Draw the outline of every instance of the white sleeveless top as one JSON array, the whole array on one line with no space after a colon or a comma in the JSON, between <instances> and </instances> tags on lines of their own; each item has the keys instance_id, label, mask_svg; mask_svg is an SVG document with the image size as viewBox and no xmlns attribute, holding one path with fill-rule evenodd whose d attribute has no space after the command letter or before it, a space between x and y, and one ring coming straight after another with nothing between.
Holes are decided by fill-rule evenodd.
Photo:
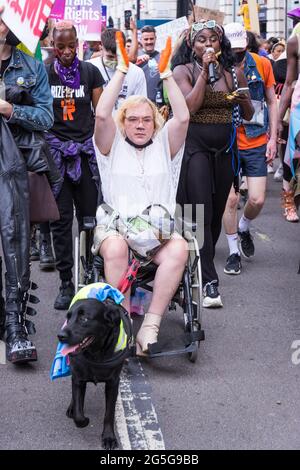
<instances>
[{"instance_id":1,"label":"white sleeveless top","mask_svg":"<svg viewBox=\"0 0 300 470\"><path fill-rule=\"evenodd\" d=\"M97 161L101 178L104 201L120 214L122 218L134 217L142 213L145 208L152 204L161 204L168 210L170 214L174 216L176 205L176 194L184 148L184 144L172 160L171 158L168 137L168 122L157 134L153 139L153 143L140 151L127 143L117 128L116 133L110 153L106 156L101 154L96 147Z\"/></svg>"}]
</instances>

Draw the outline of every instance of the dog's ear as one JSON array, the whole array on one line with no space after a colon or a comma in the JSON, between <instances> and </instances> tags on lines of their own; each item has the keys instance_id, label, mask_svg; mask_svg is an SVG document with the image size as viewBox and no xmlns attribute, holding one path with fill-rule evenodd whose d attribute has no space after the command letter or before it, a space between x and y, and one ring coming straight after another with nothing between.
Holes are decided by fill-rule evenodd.
<instances>
[{"instance_id":1,"label":"dog's ear","mask_svg":"<svg viewBox=\"0 0 300 470\"><path fill-rule=\"evenodd\" d=\"M113 302L108 302L110 303L105 302L105 303L107 307L104 316L105 321L110 327L114 327L119 326L121 314L120 314L122 307L118 305Z\"/></svg>"}]
</instances>

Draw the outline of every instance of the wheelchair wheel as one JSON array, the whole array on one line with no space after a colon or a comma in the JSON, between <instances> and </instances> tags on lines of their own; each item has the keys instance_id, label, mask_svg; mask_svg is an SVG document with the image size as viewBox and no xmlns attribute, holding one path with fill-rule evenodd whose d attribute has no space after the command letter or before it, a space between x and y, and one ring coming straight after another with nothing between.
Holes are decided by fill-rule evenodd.
<instances>
[{"instance_id":1,"label":"wheelchair wheel","mask_svg":"<svg viewBox=\"0 0 300 470\"><path fill-rule=\"evenodd\" d=\"M197 349L194 351L188 353L188 358L190 362L195 363L197 360L198 356L198 352L200 345L200 341L197 341ZM193 332L195 332L199 331L199 325L195 323L193 323Z\"/></svg>"},{"instance_id":2,"label":"wheelchair wheel","mask_svg":"<svg viewBox=\"0 0 300 470\"><path fill-rule=\"evenodd\" d=\"M184 323L184 328L186 333L193 333L201 331L201 319L202 297L202 279L200 255L198 243L195 237L193 237L188 233L185 238L186 238L189 244L189 257L187 271L184 280ZM200 341L196 341L197 349L188 353L188 357L191 362L196 362L198 355L198 350L200 346Z\"/></svg>"},{"instance_id":3,"label":"wheelchair wheel","mask_svg":"<svg viewBox=\"0 0 300 470\"><path fill-rule=\"evenodd\" d=\"M83 287L86 283L86 269L88 261L87 244L87 238L86 233L83 229L80 234L79 243L79 272L78 270L79 287Z\"/></svg>"},{"instance_id":4,"label":"wheelchair wheel","mask_svg":"<svg viewBox=\"0 0 300 470\"><path fill-rule=\"evenodd\" d=\"M79 238L75 236L74 251L74 270L75 290L76 292L81 288L88 284L94 282L94 277L92 267L92 255L90 251L90 247L88 241L88 234L84 229L80 234Z\"/></svg>"},{"instance_id":5,"label":"wheelchair wheel","mask_svg":"<svg viewBox=\"0 0 300 470\"><path fill-rule=\"evenodd\" d=\"M78 236L76 236L74 242L74 276L75 292L76 294L79 289L79 240Z\"/></svg>"},{"instance_id":6,"label":"wheelchair wheel","mask_svg":"<svg viewBox=\"0 0 300 470\"><path fill-rule=\"evenodd\" d=\"M191 283L192 293L192 299L194 311L194 318L199 324L201 326L202 317L201 313L203 299L202 298L203 294L202 283L202 279L201 262L199 246L196 238L194 236L192 240L193 248L190 252L190 260L189 258L191 273L191 277L192 285Z\"/></svg>"},{"instance_id":7,"label":"wheelchair wheel","mask_svg":"<svg viewBox=\"0 0 300 470\"><path fill-rule=\"evenodd\" d=\"M74 249L74 270L75 292L76 292L85 285L85 275L86 255L86 233L83 231L81 231L80 236L75 236Z\"/></svg>"}]
</instances>

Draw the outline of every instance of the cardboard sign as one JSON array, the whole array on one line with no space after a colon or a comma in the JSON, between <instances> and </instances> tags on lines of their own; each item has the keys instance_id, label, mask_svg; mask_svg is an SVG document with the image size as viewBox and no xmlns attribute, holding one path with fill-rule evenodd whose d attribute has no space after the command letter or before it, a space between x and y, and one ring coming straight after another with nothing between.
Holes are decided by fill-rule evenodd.
<instances>
[{"instance_id":1,"label":"cardboard sign","mask_svg":"<svg viewBox=\"0 0 300 470\"><path fill-rule=\"evenodd\" d=\"M182 31L183 31L189 27L188 19L184 16L175 20L165 23L156 27L155 26L157 38L155 48L156 50L161 51L165 47L166 41L168 36L171 36L172 40L172 48L174 48L175 44L179 37Z\"/></svg>"},{"instance_id":2,"label":"cardboard sign","mask_svg":"<svg viewBox=\"0 0 300 470\"><path fill-rule=\"evenodd\" d=\"M102 14L101 4L101 0L65 0L65 6L64 19L72 21L77 30L79 40L90 41L99 41L101 36Z\"/></svg>"},{"instance_id":3,"label":"cardboard sign","mask_svg":"<svg viewBox=\"0 0 300 470\"><path fill-rule=\"evenodd\" d=\"M212 10L210 9L197 6L193 6L194 14L194 18L190 18L192 23L193 21L197 22L203 19L207 20L211 19L216 21L219 25L222 25L224 21L225 13L222 12L218 10Z\"/></svg>"},{"instance_id":4,"label":"cardboard sign","mask_svg":"<svg viewBox=\"0 0 300 470\"><path fill-rule=\"evenodd\" d=\"M55 0L53 7L51 11L50 18L57 20L61 20L64 18L65 4L65 0Z\"/></svg>"},{"instance_id":5,"label":"cardboard sign","mask_svg":"<svg viewBox=\"0 0 300 470\"><path fill-rule=\"evenodd\" d=\"M9 28L32 53L34 53L39 39L43 31L46 22L50 14L54 1L55 0L0 0L0 5L5 7L2 18L5 23Z\"/></svg>"}]
</instances>

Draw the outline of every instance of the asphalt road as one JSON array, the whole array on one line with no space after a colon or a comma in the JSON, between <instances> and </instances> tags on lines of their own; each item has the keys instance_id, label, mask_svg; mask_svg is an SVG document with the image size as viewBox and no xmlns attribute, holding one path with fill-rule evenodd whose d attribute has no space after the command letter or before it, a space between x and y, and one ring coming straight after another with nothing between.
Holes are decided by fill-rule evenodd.
<instances>
[{"instance_id":1,"label":"asphalt road","mask_svg":"<svg viewBox=\"0 0 300 470\"><path fill-rule=\"evenodd\" d=\"M224 309L204 311L202 320L207 339L201 345L197 364L191 364L185 356L143 362L144 373L151 388L151 395L167 449L299 449L300 408L299 404L300 366L292 363L292 342L300 339L299 290L300 277L297 273L300 256L299 243L300 224L289 224L282 219L279 196L280 185L270 178L267 202L260 217L255 221L253 228L255 239L256 255L252 262L243 261L243 273L239 276L227 276L222 271L227 252L224 234L220 239L216 257L220 278ZM49 371L56 347L56 334L64 320L65 314L53 311L53 303L58 287L58 273L41 273L35 261L31 278L39 284L38 294L41 300L35 320L37 332L34 340L38 350L38 362L24 367L0 364L0 449L100 449L100 438L103 415L103 386L89 384L86 401L86 415L90 417L90 426L80 430L64 415L70 401L71 387L69 378L50 382ZM181 318L179 312L166 315L161 330L162 339L175 338L181 334Z\"/></svg>"}]
</instances>

